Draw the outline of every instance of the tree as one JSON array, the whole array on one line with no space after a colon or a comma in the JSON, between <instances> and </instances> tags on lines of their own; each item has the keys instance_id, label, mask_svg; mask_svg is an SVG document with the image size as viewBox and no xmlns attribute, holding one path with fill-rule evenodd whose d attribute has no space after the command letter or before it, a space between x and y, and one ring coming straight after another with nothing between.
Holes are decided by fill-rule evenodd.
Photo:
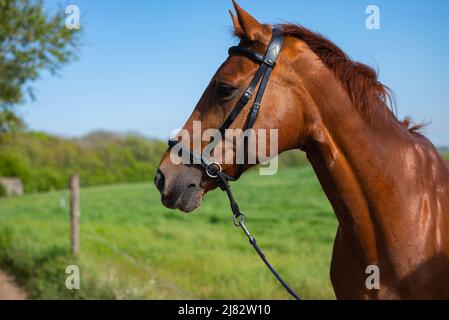
<instances>
[{"instance_id":1,"label":"tree","mask_svg":"<svg viewBox=\"0 0 449 320\"><path fill-rule=\"evenodd\" d=\"M25 125L21 118L16 115L15 113L10 110L6 109L2 109L4 110L0 110L0 139L2 135L2 134L22 129L26 126ZM1 138L0 141L1 143Z\"/></svg>"},{"instance_id":2,"label":"tree","mask_svg":"<svg viewBox=\"0 0 449 320\"><path fill-rule=\"evenodd\" d=\"M37 79L43 70L47 70L52 74L57 73L61 67L76 58L79 47L79 31L64 28L65 14L64 10L59 10L54 14L49 14L45 9L42 0L0 0L0 125L1 131L9 131L23 124L14 112L14 107L23 102L27 98L34 99L31 83Z\"/></svg>"}]
</instances>

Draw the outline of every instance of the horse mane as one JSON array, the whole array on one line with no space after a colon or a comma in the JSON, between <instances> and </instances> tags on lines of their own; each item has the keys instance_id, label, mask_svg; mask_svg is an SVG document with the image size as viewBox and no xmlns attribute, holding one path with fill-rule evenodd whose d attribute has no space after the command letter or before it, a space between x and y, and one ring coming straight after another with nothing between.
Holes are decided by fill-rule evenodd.
<instances>
[{"instance_id":1,"label":"horse mane","mask_svg":"<svg viewBox=\"0 0 449 320\"><path fill-rule=\"evenodd\" d=\"M371 113L374 107L383 107L395 116L396 110L396 103L394 93L386 86L379 81L377 72L371 67L361 63L352 60L347 54L331 41L322 35L314 32L300 25L299 24L282 24L277 26L285 36L291 36L303 40L308 46L336 76L342 83L355 106L368 117ZM424 124L414 124L409 117L400 123L411 132L417 132L424 127Z\"/></svg>"}]
</instances>

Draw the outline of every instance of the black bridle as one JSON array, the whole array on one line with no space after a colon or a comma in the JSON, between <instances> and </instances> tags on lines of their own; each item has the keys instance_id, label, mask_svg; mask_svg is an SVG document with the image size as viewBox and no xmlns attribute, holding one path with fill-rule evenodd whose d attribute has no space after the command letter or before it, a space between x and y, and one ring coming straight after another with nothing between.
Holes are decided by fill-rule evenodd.
<instances>
[{"instance_id":1,"label":"black bridle","mask_svg":"<svg viewBox=\"0 0 449 320\"><path fill-rule=\"evenodd\" d=\"M272 71L275 65L283 44L283 36L279 29L273 29L271 41L264 56L240 46L231 47L229 50L229 56L237 55L244 56L256 62L260 65L249 85L233 109L218 131L224 136L225 130L229 128L253 96L256 88L259 85L256 95L245 124L243 131L250 129L254 126L261 104L264 93ZM211 178L218 180L218 186L227 193L233 215L233 221L236 226L240 227L248 238L250 243L273 274L284 287L295 299L300 300L299 296L286 283L268 261L254 238L245 226L245 216L240 210L230 188L229 181L236 181L243 170L241 166L239 175L235 177L229 175L223 172L220 163L209 161L207 157L202 154L198 154L178 141L170 139L168 143L170 147L179 146L181 150L189 154L191 162L197 164L203 167L207 175Z\"/></svg>"}]
</instances>

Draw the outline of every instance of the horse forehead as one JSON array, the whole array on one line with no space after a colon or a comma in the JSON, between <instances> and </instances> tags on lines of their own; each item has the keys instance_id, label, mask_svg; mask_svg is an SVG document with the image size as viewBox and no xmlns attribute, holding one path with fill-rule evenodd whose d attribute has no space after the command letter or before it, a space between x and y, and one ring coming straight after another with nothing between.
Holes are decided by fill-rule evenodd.
<instances>
[{"instance_id":1,"label":"horse forehead","mask_svg":"<svg viewBox=\"0 0 449 320\"><path fill-rule=\"evenodd\" d=\"M253 62L249 59L245 57L236 55L234 56L230 56L220 69L218 73L218 76L223 79L229 78L230 79L234 79L239 76L247 74L254 71L259 66Z\"/></svg>"}]
</instances>

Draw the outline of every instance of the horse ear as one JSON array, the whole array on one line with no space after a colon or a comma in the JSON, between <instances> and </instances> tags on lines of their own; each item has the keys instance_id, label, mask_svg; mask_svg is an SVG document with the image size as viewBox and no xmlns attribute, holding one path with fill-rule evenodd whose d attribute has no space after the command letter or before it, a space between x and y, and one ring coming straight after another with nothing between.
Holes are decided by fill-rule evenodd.
<instances>
[{"instance_id":1,"label":"horse ear","mask_svg":"<svg viewBox=\"0 0 449 320\"><path fill-rule=\"evenodd\" d=\"M231 10L229 10L229 12L231 16L234 28L234 35L240 38L241 38L245 35L244 34L243 30L239 22L237 17L235 16Z\"/></svg>"},{"instance_id":2,"label":"horse ear","mask_svg":"<svg viewBox=\"0 0 449 320\"><path fill-rule=\"evenodd\" d=\"M263 25L258 22L257 20L244 10L237 4L235 0L233 0L234 7L236 11L237 15L237 19L232 18L237 21L239 26L242 32L243 37L251 41L258 41L256 40L263 41L265 38L264 33L264 29ZM234 20L234 26L237 24Z\"/></svg>"}]
</instances>

